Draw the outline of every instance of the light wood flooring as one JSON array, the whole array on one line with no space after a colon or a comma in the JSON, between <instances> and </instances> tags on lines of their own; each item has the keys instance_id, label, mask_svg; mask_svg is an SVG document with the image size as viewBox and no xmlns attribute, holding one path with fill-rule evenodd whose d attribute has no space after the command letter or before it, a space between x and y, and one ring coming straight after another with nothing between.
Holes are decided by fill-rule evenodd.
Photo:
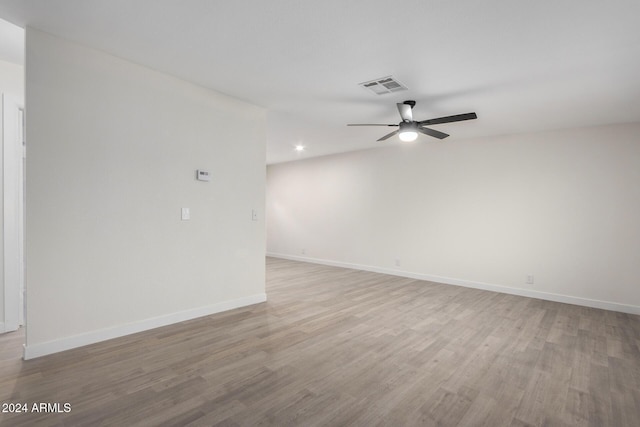
<instances>
[{"instance_id":1,"label":"light wood flooring","mask_svg":"<svg viewBox=\"0 0 640 427\"><path fill-rule=\"evenodd\" d=\"M17 333L0 335L0 403L70 402L72 412L48 414L0 414L0 425L131 426L317 426L640 426L640 317L632 315L346 269L267 258L267 302L29 361L20 360L21 335Z\"/></svg>"}]
</instances>

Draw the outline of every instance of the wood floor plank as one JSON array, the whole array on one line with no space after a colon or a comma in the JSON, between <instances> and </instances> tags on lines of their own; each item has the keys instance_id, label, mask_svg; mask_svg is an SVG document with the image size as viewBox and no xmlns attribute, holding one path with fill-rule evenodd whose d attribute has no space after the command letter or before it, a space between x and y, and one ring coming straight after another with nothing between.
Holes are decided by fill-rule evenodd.
<instances>
[{"instance_id":1,"label":"wood floor plank","mask_svg":"<svg viewBox=\"0 0 640 427\"><path fill-rule=\"evenodd\" d=\"M290 426L387 426L410 425L443 426L637 426L640 415L640 317L631 315L368 272L267 258L267 302L148 331L28 361L20 360L23 332L0 335L0 403L68 402L73 406L70 413L0 414L0 426Z\"/></svg>"}]
</instances>

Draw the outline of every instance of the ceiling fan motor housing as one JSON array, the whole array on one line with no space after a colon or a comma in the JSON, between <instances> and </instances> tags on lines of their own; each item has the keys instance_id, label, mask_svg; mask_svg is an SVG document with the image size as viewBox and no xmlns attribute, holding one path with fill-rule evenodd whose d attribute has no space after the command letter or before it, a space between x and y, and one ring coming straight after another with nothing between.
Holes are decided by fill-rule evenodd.
<instances>
[{"instance_id":1,"label":"ceiling fan motor housing","mask_svg":"<svg viewBox=\"0 0 640 427\"><path fill-rule=\"evenodd\" d=\"M400 133L405 132L417 132L418 127L416 123L417 122L400 122L399 125L399 131Z\"/></svg>"}]
</instances>

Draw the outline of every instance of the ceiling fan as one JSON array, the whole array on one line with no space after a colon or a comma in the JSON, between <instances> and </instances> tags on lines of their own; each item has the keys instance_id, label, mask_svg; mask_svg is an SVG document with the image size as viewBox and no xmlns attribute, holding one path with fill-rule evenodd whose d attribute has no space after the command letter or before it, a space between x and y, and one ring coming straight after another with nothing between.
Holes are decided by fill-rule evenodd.
<instances>
[{"instance_id":1,"label":"ceiling fan","mask_svg":"<svg viewBox=\"0 0 640 427\"><path fill-rule=\"evenodd\" d=\"M380 138L376 141L383 141L397 134L402 141L407 142L414 141L417 137L419 132L439 139L443 139L449 136L448 134L432 129L424 127L426 126L474 119L478 118L475 112L449 116L419 121L413 121L412 110L416 103L416 101L408 100L401 103L396 104L402 120L399 124L349 124L346 126L381 126L398 127L400 128Z\"/></svg>"}]
</instances>

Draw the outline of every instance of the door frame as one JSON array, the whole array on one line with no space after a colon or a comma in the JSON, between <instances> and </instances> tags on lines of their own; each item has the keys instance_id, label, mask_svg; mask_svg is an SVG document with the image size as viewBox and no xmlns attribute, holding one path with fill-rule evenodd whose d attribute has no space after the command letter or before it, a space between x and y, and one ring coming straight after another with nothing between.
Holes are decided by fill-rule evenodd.
<instances>
[{"instance_id":1,"label":"door frame","mask_svg":"<svg viewBox=\"0 0 640 427\"><path fill-rule=\"evenodd\" d=\"M4 332L16 331L25 322L24 303L24 174L23 166L24 150L24 108L16 99L5 93L2 97L2 180L3 272L4 304Z\"/></svg>"}]
</instances>

